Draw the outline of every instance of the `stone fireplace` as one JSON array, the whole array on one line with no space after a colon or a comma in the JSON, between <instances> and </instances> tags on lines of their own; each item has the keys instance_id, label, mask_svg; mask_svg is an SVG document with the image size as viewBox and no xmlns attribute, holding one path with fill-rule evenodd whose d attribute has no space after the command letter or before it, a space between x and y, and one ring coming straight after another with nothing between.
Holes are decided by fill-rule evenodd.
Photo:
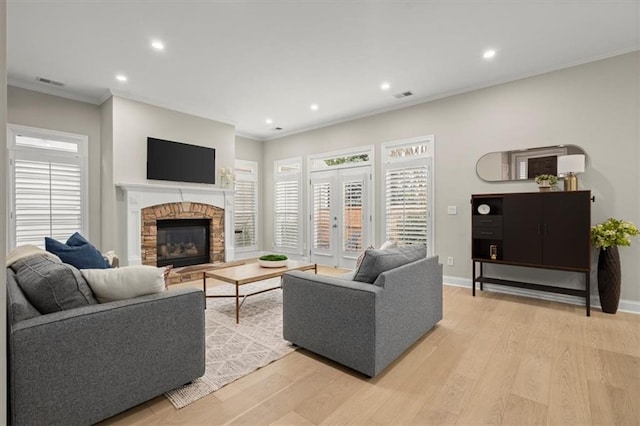
<instances>
[{"instance_id":1,"label":"stone fireplace","mask_svg":"<svg viewBox=\"0 0 640 426\"><path fill-rule=\"evenodd\" d=\"M124 220L124 244L119 244L123 266L141 264L159 266L171 264L175 267L184 266L179 258L198 252L197 256L201 256L198 262L203 263L225 262L234 260L232 220L233 216L233 190L202 186L176 186L149 184L118 184L118 189L123 192L121 216ZM202 232L185 229L191 227L193 219L208 224L208 241L195 241ZM161 228L174 226L178 229L177 238L185 238L190 241L176 241L175 231L171 241L167 241ZM208 244L208 248L199 247L203 242ZM158 223L160 223L161 233L159 242Z\"/></svg>"},{"instance_id":2,"label":"stone fireplace","mask_svg":"<svg viewBox=\"0 0 640 426\"><path fill-rule=\"evenodd\" d=\"M224 229L224 209L208 204L189 202L175 202L152 206L141 209L141 216L143 225L141 231L141 263L146 265L159 266L171 265L178 267L206 263L224 262L224 249L225 234Z\"/></svg>"}]
</instances>

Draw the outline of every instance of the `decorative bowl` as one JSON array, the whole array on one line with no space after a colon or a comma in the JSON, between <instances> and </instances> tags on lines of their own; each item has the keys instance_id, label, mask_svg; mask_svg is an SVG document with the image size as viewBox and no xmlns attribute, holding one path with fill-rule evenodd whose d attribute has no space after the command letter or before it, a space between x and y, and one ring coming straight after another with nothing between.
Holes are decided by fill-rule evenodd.
<instances>
[{"instance_id":1,"label":"decorative bowl","mask_svg":"<svg viewBox=\"0 0 640 426\"><path fill-rule=\"evenodd\" d=\"M280 260L274 261L262 260L258 259L258 263L261 267L272 268L276 268L283 267L287 265L287 260Z\"/></svg>"}]
</instances>

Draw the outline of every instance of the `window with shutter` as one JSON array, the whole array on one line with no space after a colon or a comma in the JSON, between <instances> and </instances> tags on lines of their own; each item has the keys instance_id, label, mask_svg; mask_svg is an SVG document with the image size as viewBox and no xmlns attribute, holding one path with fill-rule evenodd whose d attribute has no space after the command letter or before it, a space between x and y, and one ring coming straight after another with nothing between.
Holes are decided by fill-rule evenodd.
<instances>
[{"instance_id":1,"label":"window with shutter","mask_svg":"<svg viewBox=\"0 0 640 426\"><path fill-rule=\"evenodd\" d=\"M258 190L257 186L258 182L258 163L250 161L235 160L235 174L236 178L234 202L234 243L237 252L258 250L257 230L258 204Z\"/></svg>"},{"instance_id":2,"label":"window with shutter","mask_svg":"<svg viewBox=\"0 0 640 426\"><path fill-rule=\"evenodd\" d=\"M302 158L296 158L294 159L282 160L274 162L274 249L281 252L297 254L302 254Z\"/></svg>"},{"instance_id":3,"label":"window with shutter","mask_svg":"<svg viewBox=\"0 0 640 426\"><path fill-rule=\"evenodd\" d=\"M331 182L317 182L312 185L313 219L313 249L330 249L331 245Z\"/></svg>"},{"instance_id":4,"label":"window with shutter","mask_svg":"<svg viewBox=\"0 0 640 426\"><path fill-rule=\"evenodd\" d=\"M433 137L427 137L413 140L387 144L383 145L384 157L384 229L385 239L402 243L426 243L428 253L433 253L431 210L432 212L432 181L431 166L433 147Z\"/></svg>"},{"instance_id":5,"label":"window with shutter","mask_svg":"<svg viewBox=\"0 0 640 426\"><path fill-rule=\"evenodd\" d=\"M362 250L363 226L362 216L363 202L363 192L364 182L361 180L351 180L343 183L343 199L344 205L342 213L343 215L343 251L348 252L358 252Z\"/></svg>"},{"instance_id":6,"label":"window with shutter","mask_svg":"<svg viewBox=\"0 0 640 426\"><path fill-rule=\"evenodd\" d=\"M86 136L76 135L21 126L9 125L9 167L10 175L8 191L9 195L10 219L9 239L11 248L29 243L43 248L45 235L64 242L73 232L88 233L88 218L86 194L87 177L86 168Z\"/></svg>"}]
</instances>

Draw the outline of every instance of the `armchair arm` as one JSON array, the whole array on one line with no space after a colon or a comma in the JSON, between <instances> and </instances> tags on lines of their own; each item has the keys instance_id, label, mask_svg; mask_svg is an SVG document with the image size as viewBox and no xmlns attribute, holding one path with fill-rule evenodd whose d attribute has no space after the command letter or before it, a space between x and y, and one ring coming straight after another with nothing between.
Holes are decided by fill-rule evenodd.
<instances>
[{"instance_id":1,"label":"armchair arm","mask_svg":"<svg viewBox=\"0 0 640 426\"><path fill-rule=\"evenodd\" d=\"M8 353L10 369L11 421L15 424L89 424L103 419L186 383L204 374L205 360L204 323L204 303L202 291L193 289L180 289L126 300L90 306L49 314L16 323L10 330Z\"/></svg>"},{"instance_id":2,"label":"armchair arm","mask_svg":"<svg viewBox=\"0 0 640 426\"><path fill-rule=\"evenodd\" d=\"M283 276L283 335L286 340L372 376L375 367L376 321L376 311L381 302L384 289L370 284L351 281L338 278L310 274L295 271L287 273Z\"/></svg>"}]
</instances>

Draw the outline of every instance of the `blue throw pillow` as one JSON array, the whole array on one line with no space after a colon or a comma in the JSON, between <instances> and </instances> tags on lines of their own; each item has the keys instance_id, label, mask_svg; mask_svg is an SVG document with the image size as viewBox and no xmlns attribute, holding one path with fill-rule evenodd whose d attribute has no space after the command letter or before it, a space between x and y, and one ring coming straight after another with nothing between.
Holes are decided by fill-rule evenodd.
<instances>
[{"instance_id":1,"label":"blue throw pillow","mask_svg":"<svg viewBox=\"0 0 640 426\"><path fill-rule=\"evenodd\" d=\"M79 233L75 232L72 236L70 236L66 242L66 245L71 246L81 246L86 245L91 243Z\"/></svg>"},{"instance_id":2,"label":"blue throw pillow","mask_svg":"<svg viewBox=\"0 0 640 426\"><path fill-rule=\"evenodd\" d=\"M45 246L46 250L58 256L64 263L69 264L79 269L105 269L110 267L107 261L97 249L92 245L88 243L80 246L71 246L60 242L49 237L45 237Z\"/></svg>"}]
</instances>

